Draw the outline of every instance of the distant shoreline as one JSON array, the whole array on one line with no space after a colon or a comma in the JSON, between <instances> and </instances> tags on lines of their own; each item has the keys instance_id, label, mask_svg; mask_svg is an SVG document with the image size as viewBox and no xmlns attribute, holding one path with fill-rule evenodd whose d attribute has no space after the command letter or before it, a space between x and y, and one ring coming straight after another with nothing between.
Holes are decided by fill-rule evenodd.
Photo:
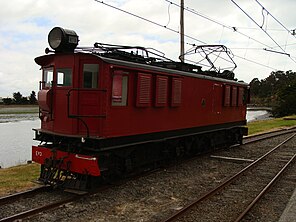
<instances>
[{"instance_id":1,"label":"distant shoreline","mask_svg":"<svg viewBox=\"0 0 296 222\"><path fill-rule=\"evenodd\" d=\"M259 107L255 106L249 106L248 105L247 110L252 111L257 111L261 110L270 111L268 112L272 111L272 108L270 107L265 107L261 106L263 107L257 106Z\"/></svg>"}]
</instances>

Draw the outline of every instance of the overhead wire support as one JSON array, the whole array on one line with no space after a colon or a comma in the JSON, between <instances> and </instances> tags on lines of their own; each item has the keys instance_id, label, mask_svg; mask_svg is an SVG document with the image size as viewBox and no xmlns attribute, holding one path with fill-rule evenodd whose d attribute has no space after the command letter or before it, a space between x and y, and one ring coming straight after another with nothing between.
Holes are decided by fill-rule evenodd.
<instances>
[{"instance_id":1,"label":"overhead wire support","mask_svg":"<svg viewBox=\"0 0 296 222\"><path fill-rule=\"evenodd\" d=\"M265 48L263 48L263 50L275 53L286 55L290 57L290 54L283 52L281 52L269 49Z\"/></svg>"},{"instance_id":2,"label":"overhead wire support","mask_svg":"<svg viewBox=\"0 0 296 222\"><path fill-rule=\"evenodd\" d=\"M272 47L258 40L243 33L238 30L238 27L235 27L224 24L209 17L200 13L193 9L187 8L189 7L184 7L184 11L185 10L189 12L205 19L216 24L228 29L239 34L260 44L266 47L271 48L273 48ZM164 0L167 2L176 6L176 7L180 7L182 6L169 0Z\"/></svg>"},{"instance_id":3,"label":"overhead wire support","mask_svg":"<svg viewBox=\"0 0 296 222\"><path fill-rule=\"evenodd\" d=\"M244 14L258 26L272 41L285 53L282 54L288 54L271 36L268 32L263 29L251 16L245 11L233 0L230 1L233 2ZM290 57L291 61L292 60L295 64L296 62L293 58Z\"/></svg>"},{"instance_id":4,"label":"overhead wire support","mask_svg":"<svg viewBox=\"0 0 296 222\"><path fill-rule=\"evenodd\" d=\"M262 28L263 27L259 25L249 14L245 11L233 0L230 1L233 2L244 14L258 26L271 40L284 52L286 51L271 37L267 31L266 31Z\"/></svg>"},{"instance_id":5,"label":"overhead wire support","mask_svg":"<svg viewBox=\"0 0 296 222\"><path fill-rule=\"evenodd\" d=\"M145 18L134 14L125 10L121 9L117 7L104 2L105 1L93 0L96 2L100 3L104 5L122 12L135 17L139 19L143 20L147 22L155 25L166 29L175 33L180 34L180 32L173 29L167 27L158 23ZM249 62L271 69L276 70L275 68L268 66L265 65L252 60L247 59L240 56L234 55L236 57ZM208 44L205 42L188 35L184 34L184 36L190 39L194 40L203 44ZM260 43L258 40L257 42L259 43L266 46L266 47L271 48L273 48L263 43ZM222 24L220 25L227 27L229 27ZM188 11L188 9L184 8L184 9ZM174 4L178 6L178 5L174 3L171 4ZM185 60L189 61L188 59ZM169 2L171 3L172 2L168 1ZM233 29L233 27L230 28ZM248 35L247 37L249 38ZM251 37L250 39L252 39Z\"/></svg>"},{"instance_id":6,"label":"overhead wire support","mask_svg":"<svg viewBox=\"0 0 296 222\"><path fill-rule=\"evenodd\" d=\"M132 13L125 10L109 4L104 2L105 1L94 0L94 1L102 4L117 10L127 14L133 16L137 18L145 21L155 25L166 29L175 33L180 34L180 31L175 30L166 26L148 19ZM184 37L186 37L190 39L194 40L203 44L205 44L207 43L203 41L188 35L184 34Z\"/></svg>"},{"instance_id":7,"label":"overhead wire support","mask_svg":"<svg viewBox=\"0 0 296 222\"><path fill-rule=\"evenodd\" d=\"M180 55L179 57L180 61L184 63L184 56L185 58L184 49L184 0L181 0L180 17Z\"/></svg>"}]
</instances>

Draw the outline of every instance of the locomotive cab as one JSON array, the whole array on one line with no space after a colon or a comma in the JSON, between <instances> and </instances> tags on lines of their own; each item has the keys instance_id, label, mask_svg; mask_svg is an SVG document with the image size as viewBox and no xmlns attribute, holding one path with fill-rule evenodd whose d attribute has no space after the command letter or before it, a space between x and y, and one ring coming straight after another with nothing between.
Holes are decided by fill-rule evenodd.
<instances>
[{"instance_id":1,"label":"locomotive cab","mask_svg":"<svg viewBox=\"0 0 296 222\"><path fill-rule=\"evenodd\" d=\"M55 54L44 55L35 59L36 63L42 67L42 80L39 87L38 100L40 111L41 127L43 131L49 131L56 134L65 134L75 136L90 136L90 134L99 135L99 121L102 114L100 103L105 90L100 90L100 85L99 70L101 66L98 58L89 54L77 53L73 53L78 41L78 37L74 31L66 30L59 28L54 28L49 35L49 43L54 50L55 48ZM47 48L46 53L51 52ZM69 37L66 33L70 33ZM90 121L90 116L93 119Z\"/></svg>"}]
</instances>

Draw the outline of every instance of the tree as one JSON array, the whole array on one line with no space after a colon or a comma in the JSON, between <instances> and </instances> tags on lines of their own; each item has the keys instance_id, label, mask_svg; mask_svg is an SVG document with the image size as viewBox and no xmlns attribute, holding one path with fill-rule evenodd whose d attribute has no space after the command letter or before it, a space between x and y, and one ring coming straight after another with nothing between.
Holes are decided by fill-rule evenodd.
<instances>
[{"instance_id":1,"label":"tree","mask_svg":"<svg viewBox=\"0 0 296 222\"><path fill-rule=\"evenodd\" d=\"M29 97L29 103L32 104L37 104L36 94L35 91L32 91Z\"/></svg>"},{"instance_id":2,"label":"tree","mask_svg":"<svg viewBox=\"0 0 296 222\"><path fill-rule=\"evenodd\" d=\"M278 93L277 103L273 108L272 112L274 116L279 117L295 114L296 114L296 81L295 81L289 85L282 90Z\"/></svg>"},{"instance_id":3,"label":"tree","mask_svg":"<svg viewBox=\"0 0 296 222\"><path fill-rule=\"evenodd\" d=\"M251 96L257 96L259 95L261 83L258 78L254 78L250 83L251 92L250 90Z\"/></svg>"},{"instance_id":4,"label":"tree","mask_svg":"<svg viewBox=\"0 0 296 222\"><path fill-rule=\"evenodd\" d=\"M268 77L262 80L257 79L259 78L254 78L250 83L251 99L251 103L256 104L260 106L274 106L274 107L279 105L279 101L278 101L280 93L288 87L291 83L296 81L296 73L290 70L285 72L284 71L280 71L272 72L271 73Z\"/></svg>"},{"instance_id":5,"label":"tree","mask_svg":"<svg viewBox=\"0 0 296 222\"><path fill-rule=\"evenodd\" d=\"M21 100L20 104L25 105L29 104L29 101L27 97L22 97Z\"/></svg>"},{"instance_id":6,"label":"tree","mask_svg":"<svg viewBox=\"0 0 296 222\"><path fill-rule=\"evenodd\" d=\"M19 92L15 92L17 93L13 93L13 102L16 104L21 104L22 103L22 99L23 97L21 93Z\"/></svg>"},{"instance_id":7,"label":"tree","mask_svg":"<svg viewBox=\"0 0 296 222\"><path fill-rule=\"evenodd\" d=\"M4 105L8 105L12 104L13 100L12 98L3 98L3 101Z\"/></svg>"}]
</instances>

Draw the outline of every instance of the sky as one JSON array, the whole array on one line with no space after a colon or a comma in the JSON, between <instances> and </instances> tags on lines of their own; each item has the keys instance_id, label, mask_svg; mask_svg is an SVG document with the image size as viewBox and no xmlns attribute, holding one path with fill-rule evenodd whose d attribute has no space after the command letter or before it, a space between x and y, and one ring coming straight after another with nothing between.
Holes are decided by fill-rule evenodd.
<instances>
[{"instance_id":1,"label":"sky","mask_svg":"<svg viewBox=\"0 0 296 222\"><path fill-rule=\"evenodd\" d=\"M29 96L32 91L38 92L38 83L41 79L40 67L34 62L34 58L43 55L46 47L48 47L47 36L50 30L57 26L74 30L79 36L79 46L92 46L96 42L115 44L151 47L164 52L167 57L177 61L180 53L180 37L177 33L180 29L179 15L180 11L180 0L107 0L103 2L139 16L135 17L94 0L26 0L22 1L16 0L0 1L0 97L12 97L12 92L21 92L23 96ZM192 45L206 44L211 45L223 44L230 49L237 67L234 72L237 79L249 83L253 78L264 79L273 71L286 71L291 70L296 72L296 37L291 30L296 28L295 0L213 0L209 1L199 0L184 0L186 9L184 14L185 30L185 51L191 50ZM148 22L138 17L144 18L154 23Z\"/></svg>"}]
</instances>

